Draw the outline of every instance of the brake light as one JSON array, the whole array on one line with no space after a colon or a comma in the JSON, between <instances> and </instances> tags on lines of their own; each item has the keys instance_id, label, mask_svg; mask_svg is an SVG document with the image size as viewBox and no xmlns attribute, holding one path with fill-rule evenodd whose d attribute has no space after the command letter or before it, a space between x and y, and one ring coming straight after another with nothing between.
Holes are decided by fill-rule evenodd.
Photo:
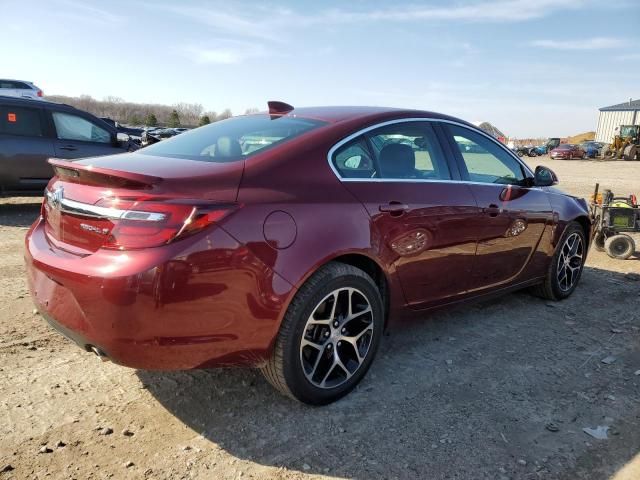
<instances>
[{"instance_id":1,"label":"brake light","mask_svg":"<svg viewBox=\"0 0 640 480\"><path fill-rule=\"evenodd\" d=\"M106 240L102 247L112 249L124 250L155 247L170 243L175 240L184 238L200 231L220 220L234 209L235 205L205 205L194 203L159 201L107 199L99 201L96 206L105 208L105 214L110 217L113 226L106 235Z\"/></svg>"},{"instance_id":2,"label":"brake light","mask_svg":"<svg viewBox=\"0 0 640 480\"><path fill-rule=\"evenodd\" d=\"M39 97L43 97L43 92L40 90L37 91L37 96Z\"/></svg>"}]
</instances>

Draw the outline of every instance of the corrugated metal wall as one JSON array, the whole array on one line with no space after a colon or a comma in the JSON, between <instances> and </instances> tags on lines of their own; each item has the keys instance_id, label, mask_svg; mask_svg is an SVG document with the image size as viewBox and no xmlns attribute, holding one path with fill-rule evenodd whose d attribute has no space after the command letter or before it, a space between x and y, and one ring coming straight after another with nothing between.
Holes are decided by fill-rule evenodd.
<instances>
[{"instance_id":1,"label":"corrugated metal wall","mask_svg":"<svg viewBox=\"0 0 640 480\"><path fill-rule=\"evenodd\" d=\"M635 117L635 124L640 124L640 111L600 111L599 116L595 140L600 142L611 143L614 135L615 128L621 125L627 125L634 124L634 115Z\"/></svg>"}]
</instances>

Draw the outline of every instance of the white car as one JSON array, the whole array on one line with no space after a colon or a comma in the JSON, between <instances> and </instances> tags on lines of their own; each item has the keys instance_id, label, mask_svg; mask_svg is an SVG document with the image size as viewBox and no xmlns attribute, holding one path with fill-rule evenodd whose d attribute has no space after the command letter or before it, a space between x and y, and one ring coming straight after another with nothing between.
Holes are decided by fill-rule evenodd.
<instances>
[{"instance_id":1,"label":"white car","mask_svg":"<svg viewBox=\"0 0 640 480\"><path fill-rule=\"evenodd\" d=\"M0 79L0 96L6 96L37 99L42 99L43 93L41 89L36 86L31 82L25 81L4 79Z\"/></svg>"}]
</instances>

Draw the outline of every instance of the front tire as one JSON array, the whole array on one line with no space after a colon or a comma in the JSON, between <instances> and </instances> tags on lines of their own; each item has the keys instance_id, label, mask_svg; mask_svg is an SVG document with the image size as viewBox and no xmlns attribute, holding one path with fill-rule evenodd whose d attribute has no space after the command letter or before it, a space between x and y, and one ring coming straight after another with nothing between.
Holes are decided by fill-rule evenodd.
<instances>
[{"instance_id":1,"label":"front tire","mask_svg":"<svg viewBox=\"0 0 640 480\"><path fill-rule=\"evenodd\" d=\"M285 315L277 338L273 353L262 371L268 381L284 394L304 403L315 405L324 405L337 400L351 391L365 375L377 351L383 332L384 310L379 290L370 276L356 267L332 261L311 276L296 294Z\"/></svg>"},{"instance_id":2,"label":"front tire","mask_svg":"<svg viewBox=\"0 0 640 480\"><path fill-rule=\"evenodd\" d=\"M576 220L567 224L549 265L546 277L542 284L533 287L533 293L545 299L557 301L568 298L574 291L581 276L587 251L585 234L581 225Z\"/></svg>"}]
</instances>

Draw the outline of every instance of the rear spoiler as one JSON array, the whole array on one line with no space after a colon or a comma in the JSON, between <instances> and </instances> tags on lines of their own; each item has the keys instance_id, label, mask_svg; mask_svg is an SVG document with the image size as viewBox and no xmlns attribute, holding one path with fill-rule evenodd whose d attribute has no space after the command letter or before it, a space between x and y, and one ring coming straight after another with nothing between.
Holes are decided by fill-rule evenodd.
<instances>
[{"instance_id":1,"label":"rear spoiler","mask_svg":"<svg viewBox=\"0 0 640 480\"><path fill-rule=\"evenodd\" d=\"M54 158L49 158L48 161L52 166L56 175L61 179L68 182L117 188L145 189L149 189L162 182L162 178L148 175L81 164L71 161Z\"/></svg>"}]
</instances>

